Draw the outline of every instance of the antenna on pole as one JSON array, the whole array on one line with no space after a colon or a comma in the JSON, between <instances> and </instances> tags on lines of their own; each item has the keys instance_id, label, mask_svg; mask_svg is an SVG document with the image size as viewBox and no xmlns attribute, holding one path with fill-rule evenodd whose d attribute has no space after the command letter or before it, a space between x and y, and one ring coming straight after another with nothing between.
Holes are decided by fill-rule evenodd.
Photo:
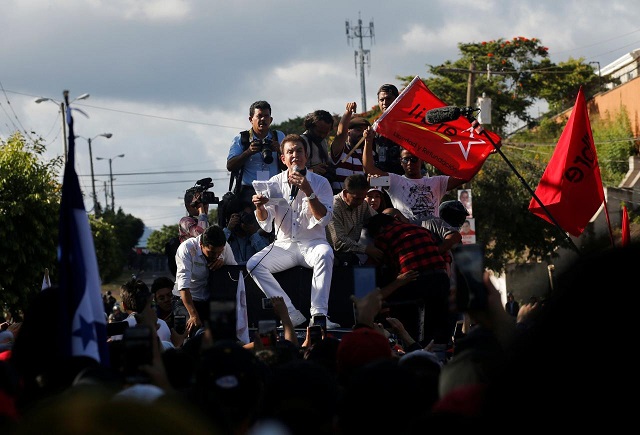
<instances>
[{"instance_id":1,"label":"antenna on pole","mask_svg":"<svg viewBox=\"0 0 640 435\"><path fill-rule=\"evenodd\" d=\"M358 23L356 26L352 26L350 21L346 20L345 24L348 43L353 39L359 39L359 44L358 49L354 53L354 59L356 71L358 70L358 65L360 68L360 76L362 101L361 112L367 111L366 96L365 78L364 71L364 65L366 64L370 67L370 50L365 50L363 47L363 38L371 38L373 44L374 39L374 28L373 19L371 19L368 27L364 27L359 13Z\"/></svg>"}]
</instances>

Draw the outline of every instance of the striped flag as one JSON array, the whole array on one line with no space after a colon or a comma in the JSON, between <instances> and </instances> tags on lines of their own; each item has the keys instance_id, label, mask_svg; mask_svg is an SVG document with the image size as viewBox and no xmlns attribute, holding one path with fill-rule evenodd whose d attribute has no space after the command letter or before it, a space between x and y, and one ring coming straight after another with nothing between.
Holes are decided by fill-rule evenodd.
<instances>
[{"instance_id":1,"label":"striped flag","mask_svg":"<svg viewBox=\"0 0 640 435\"><path fill-rule=\"evenodd\" d=\"M73 121L68 103L68 96L65 90L66 113L68 128L68 157L65 167L60 211L58 256L59 268L59 283L61 306L57 336L62 355L90 357L104 365L108 365L108 353L105 315L101 297L101 285L92 234L85 209L77 175L74 168L75 152Z\"/></svg>"}]
</instances>

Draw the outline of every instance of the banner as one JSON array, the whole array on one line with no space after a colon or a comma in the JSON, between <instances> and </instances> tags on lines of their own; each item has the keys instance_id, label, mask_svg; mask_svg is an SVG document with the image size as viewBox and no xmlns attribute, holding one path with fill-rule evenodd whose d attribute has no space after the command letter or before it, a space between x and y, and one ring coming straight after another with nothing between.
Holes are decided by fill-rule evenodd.
<instances>
[{"instance_id":1,"label":"banner","mask_svg":"<svg viewBox=\"0 0 640 435\"><path fill-rule=\"evenodd\" d=\"M447 106L430 91L417 75L392 104L372 126L376 132L402 146L421 159L429 163L447 175L470 180L480 169L484 162L495 149L487 137L472 127L467 118L461 117L454 121L438 124L428 124L425 120L426 113L432 109ZM501 138L494 133L486 132L499 147Z\"/></svg>"},{"instance_id":2,"label":"banner","mask_svg":"<svg viewBox=\"0 0 640 435\"><path fill-rule=\"evenodd\" d=\"M75 168L75 140L71 110L67 103L67 114L69 151L64 173L60 211L58 260L59 264L59 285L61 304L59 308L59 323L57 327L57 337L61 354L67 356L80 356L89 357L105 365L109 365L106 329L107 322L101 296L101 285L93 239Z\"/></svg>"},{"instance_id":3,"label":"banner","mask_svg":"<svg viewBox=\"0 0 640 435\"><path fill-rule=\"evenodd\" d=\"M583 92L580 88L573 110L535 192L537 196L562 229L575 237L579 236L604 201L604 194L596 151L594 143ZM529 205L529 211L548 222L553 222L533 197Z\"/></svg>"}]
</instances>

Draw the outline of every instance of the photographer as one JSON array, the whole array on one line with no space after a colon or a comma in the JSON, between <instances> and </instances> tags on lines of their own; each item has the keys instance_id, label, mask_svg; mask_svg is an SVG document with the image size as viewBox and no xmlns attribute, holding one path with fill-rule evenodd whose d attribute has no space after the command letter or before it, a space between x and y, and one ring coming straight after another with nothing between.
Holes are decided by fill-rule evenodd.
<instances>
[{"instance_id":1,"label":"photographer","mask_svg":"<svg viewBox=\"0 0 640 435\"><path fill-rule=\"evenodd\" d=\"M189 238L198 236L204 232L209 225L208 218L208 210L209 204L201 200L204 190L197 186L189 189L185 192L184 201L188 215L180 219L179 224L179 239L181 243Z\"/></svg>"},{"instance_id":2,"label":"photographer","mask_svg":"<svg viewBox=\"0 0 640 435\"><path fill-rule=\"evenodd\" d=\"M226 209L225 218L226 225L223 230L228 242L232 249L236 262L240 265L245 265L250 257L264 248L270 243L266 233L260 229L254 214L252 205L249 203L243 203L237 197L231 200Z\"/></svg>"},{"instance_id":3,"label":"photographer","mask_svg":"<svg viewBox=\"0 0 640 435\"><path fill-rule=\"evenodd\" d=\"M281 172L279 152L280 142L284 137L284 133L277 131L271 131L269 128L273 120L271 113L271 105L265 101L256 101L250 107L249 112L250 130L242 132L235 137L229 151L227 159L227 170L232 172L232 177L239 177L236 181L241 186L233 192L243 201L250 202L255 192L251 183L256 180L267 180Z\"/></svg>"}]
</instances>

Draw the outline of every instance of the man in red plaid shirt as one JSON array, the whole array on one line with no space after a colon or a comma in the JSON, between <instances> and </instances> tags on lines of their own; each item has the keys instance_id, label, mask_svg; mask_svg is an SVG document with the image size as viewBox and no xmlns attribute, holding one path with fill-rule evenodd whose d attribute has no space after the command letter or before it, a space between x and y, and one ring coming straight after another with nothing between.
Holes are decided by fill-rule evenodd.
<instances>
[{"instance_id":1,"label":"man in red plaid shirt","mask_svg":"<svg viewBox=\"0 0 640 435\"><path fill-rule=\"evenodd\" d=\"M392 277L413 270L419 272L419 278L399 288L385 298L385 302L392 308L393 316L399 319L410 333L424 346L433 339L435 344L447 344L453 332L449 315L449 295L450 283L447 271L447 262L440 252L438 239L431 231L418 225L402 222L389 215L379 214L370 219L368 226L370 235L374 238L375 246L385 252L384 263L391 268ZM417 312L418 301L423 301L425 309L424 328L420 331ZM415 300L415 304L406 303Z\"/></svg>"}]
</instances>

